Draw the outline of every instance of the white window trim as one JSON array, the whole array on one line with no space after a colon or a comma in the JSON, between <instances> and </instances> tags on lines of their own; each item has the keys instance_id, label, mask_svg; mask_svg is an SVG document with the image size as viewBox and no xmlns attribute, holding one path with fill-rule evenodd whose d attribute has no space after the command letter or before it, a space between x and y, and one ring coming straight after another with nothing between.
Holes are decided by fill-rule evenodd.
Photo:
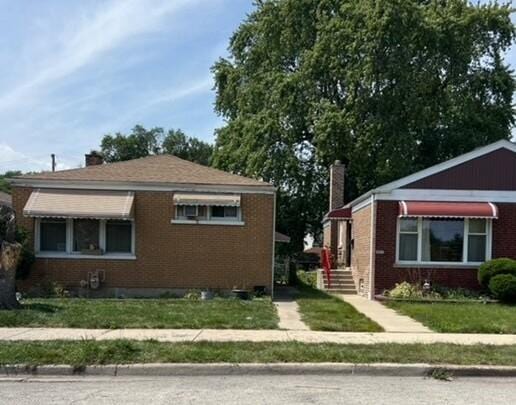
<instances>
[{"instance_id":1,"label":"white window trim","mask_svg":"<svg viewBox=\"0 0 516 405\"><path fill-rule=\"evenodd\" d=\"M399 260L400 234L400 220L405 217L398 217L397 221L396 238L396 258L395 265L405 266L450 267L475 267L480 265L485 262L471 262L467 261L468 256L469 218L460 218L464 220L463 258L461 262L431 261L422 261L421 257L422 255L422 222L425 217L417 217L418 230L417 233L418 237L417 244L417 261ZM486 219L486 234L481 234L486 236L486 262L492 259L492 219ZM476 233L472 235L481 235Z\"/></svg>"},{"instance_id":2,"label":"white window trim","mask_svg":"<svg viewBox=\"0 0 516 405\"><path fill-rule=\"evenodd\" d=\"M205 225L219 225L238 226L242 226L246 224L242 219L242 210L240 206L236 207L237 209L237 217L214 217L217 219L213 219L211 210L213 206L206 205L206 218L197 220L193 219L188 219L183 216L179 217L177 214L177 204L174 208L175 216L171 221L172 224Z\"/></svg>"},{"instance_id":3,"label":"white window trim","mask_svg":"<svg viewBox=\"0 0 516 405\"><path fill-rule=\"evenodd\" d=\"M135 244L136 240L135 222L131 219L131 252L127 253L110 253L106 252L106 220L100 218L99 229L99 247L103 253L102 255L85 255L77 251L73 251L73 218L66 218L66 248L65 252L59 251L40 251L41 243L40 237L41 235L40 228L41 222L41 218L35 218L34 239L34 246L35 256L38 258L62 258L75 259L118 260L135 260L136 258L135 252L136 246Z\"/></svg>"}]
</instances>

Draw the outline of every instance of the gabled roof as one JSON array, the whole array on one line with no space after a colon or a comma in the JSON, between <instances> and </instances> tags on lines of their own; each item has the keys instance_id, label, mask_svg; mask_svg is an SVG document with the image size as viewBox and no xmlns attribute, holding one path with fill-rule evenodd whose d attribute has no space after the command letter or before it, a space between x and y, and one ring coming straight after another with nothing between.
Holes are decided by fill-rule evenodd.
<instances>
[{"instance_id":1,"label":"gabled roof","mask_svg":"<svg viewBox=\"0 0 516 405\"><path fill-rule=\"evenodd\" d=\"M378 187L363 194L351 202L345 205L345 207L352 207L368 198L373 194L384 193L388 193L394 190L405 186L425 178L452 168L500 149L506 149L512 152L516 153L516 144L507 140L501 140L485 146L477 148L472 151L446 161L417 172L410 175Z\"/></svg>"},{"instance_id":2,"label":"gabled roof","mask_svg":"<svg viewBox=\"0 0 516 405\"><path fill-rule=\"evenodd\" d=\"M146 157L127 161L91 166L83 168L51 172L44 172L36 174L15 177L13 183L28 183L32 181L67 182L78 182L133 183L208 185L259 187L273 188L269 183L229 173L181 159L171 155L154 155Z\"/></svg>"}]
</instances>

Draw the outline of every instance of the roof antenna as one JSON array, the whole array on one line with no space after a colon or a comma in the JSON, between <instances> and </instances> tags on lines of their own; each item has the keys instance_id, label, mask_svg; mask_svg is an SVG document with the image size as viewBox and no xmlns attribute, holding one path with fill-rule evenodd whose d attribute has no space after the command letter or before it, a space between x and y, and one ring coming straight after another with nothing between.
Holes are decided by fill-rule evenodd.
<instances>
[{"instance_id":1,"label":"roof antenna","mask_svg":"<svg viewBox=\"0 0 516 405\"><path fill-rule=\"evenodd\" d=\"M55 172L56 163L55 160L55 155L53 152L51 155L51 159L52 163L51 161L52 172Z\"/></svg>"}]
</instances>

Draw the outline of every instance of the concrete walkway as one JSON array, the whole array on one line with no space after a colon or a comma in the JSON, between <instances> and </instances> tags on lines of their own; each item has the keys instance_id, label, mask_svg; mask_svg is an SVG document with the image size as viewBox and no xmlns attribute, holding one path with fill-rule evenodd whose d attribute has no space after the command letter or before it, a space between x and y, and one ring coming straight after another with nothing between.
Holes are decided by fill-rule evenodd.
<instances>
[{"instance_id":1,"label":"concrete walkway","mask_svg":"<svg viewBox=\"0 0 516 405\"><path fill-rule=\"evenodd\" d=\"M293 341L308 343L372 344L385 343L398 343L402 344L419 343L450 343L466 345L480 344L499 345L516 345L516 335L482 334L409 333L402 333L332 332L304 331L270 330L250 330L178 329L83 329L59 328L0 328L0 341L21 341L82 340L86 339L99 340L129 339L134 340L147 340L152 339L163 342L196 342L200 341L223 342L233 342L250 341L254 342Z\"/></svg>"},{"instance_id":2,"label":"concrete walkway","mask_svg":"<svg viewBox=\"0 0 516 405\"><path fill-rule=\"evenodd\" d=\"M276 307L279 319L279 328L286 330L309 330L308 326L304 323L301 319L297 302L293 299L298 291L291 287L283 287L279 288L276 288L274 299L274 303Z\"/></svg>"},{"instance_id":3,"label":"concrete walkway","mask_svg":"<svg viewBox=\"0 0 516 405\"><path fill-rule=\"evenodd\" d=\"M339 295L339 298L350 304L366 316L377 323L387 332L416 333L431 333L431 330L417 321L407 316L402 315L376 301L369 300L361 296L355 295Z\"/></svg>"}]
</instances>

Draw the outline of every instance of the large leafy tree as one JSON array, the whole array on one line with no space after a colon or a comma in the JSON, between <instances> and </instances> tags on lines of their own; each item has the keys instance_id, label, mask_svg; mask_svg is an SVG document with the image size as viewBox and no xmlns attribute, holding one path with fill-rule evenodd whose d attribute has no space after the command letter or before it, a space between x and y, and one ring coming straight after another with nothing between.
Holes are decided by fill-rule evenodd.
<instances>
[{"instance_id":1,"label":"large leafy tree","mask_svg":"<svg viewBox=\"0 0 516 405\"><path fill-rule=\"evenodd\" d=\"M193 137L188 137L182 130L179 129L175 130L169 130L162 143L162 152L165 153L174 155L193 162L205 165L210 165L213 152L213 145Z\"/></svg>"},{"instance_id":2,"label":"large leafy tree","mask_svg":"<svg viewBox=\"0 0 516 405\"><path fill-rule=\"evenodd\" d=\"M340 159L349 167L346 192L348 200L371 188L496 140L508 138L515 118L511 102L515 86L514 77L502 57L515 38L515 28L510 20L511 8L507 5L474 5L462 0L262 0L232 36L229 48L231 58L218 60L213 67L216 85L216 109L226 120L226 125L218 130L213 164L221 168L271 181L279 188L279 229L292 235L295 247L300 248L305 232L318 233L323 212L327 209L327 168L333 160Z\"/></svg>"},{"instance_id":3,"label":"large leafy tree","mask_svg":"<svg viewBox=\"0 0 516 405\"><path fill-rule=\"evenodd\" d=\"M154 154L171 154L181 158L205 165L210 165L213 149L213 145L193 137L186 136L184 132L179 129L175 130L170 130L165 134L163 128L156 127L148 130L138 124L132 130L130 134L117 133L113 135L109 134L105 135L101 142L101 153L106 162L112 162L121 161L139 158Z\"/></svg>"},{"instance_id":4,"label":"large leafy tree","mask_svg":"<svg viewBox=\"0 0 516 405\"><path fill-rule=\"evenodd\" d=\"M121 133L117 133L113 135L109 134L105 135L101 142L101 152L106 162L112 162L121 161L139 158L154 154L159 153L160 149L160 140L163 135L163 128L153 128L148 130L137 124L132 130L131 134L126 135Z\"/></svg>"}]
</instances>

